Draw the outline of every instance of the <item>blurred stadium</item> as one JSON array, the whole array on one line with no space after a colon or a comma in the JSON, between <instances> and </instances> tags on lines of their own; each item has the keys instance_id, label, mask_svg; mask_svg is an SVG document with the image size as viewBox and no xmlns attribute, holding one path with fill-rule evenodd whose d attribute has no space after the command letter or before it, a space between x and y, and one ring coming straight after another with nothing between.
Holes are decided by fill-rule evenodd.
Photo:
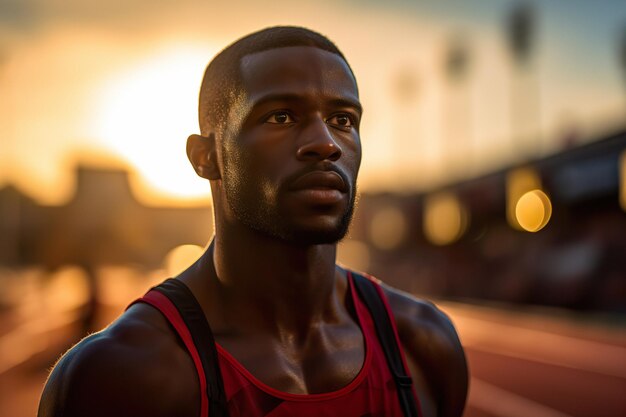
<instances>
[{"instance_id":1,"label":"blurred stadium","mask_svg":"<svg viewBox=\"0 0 626 417\"><path fill-rule=\"evenodd\" d=\"M373 274L390 284L435 302L454 319L467 353L472 377L466 417L626 417L626 4L622 1L523 2L510 0L423 2L324 1L282 5L250 1L217 6L189 0L155 5L145 0L96 2L27 0L0 0L0 362L0 416L35 416L40 393L50 367L66 349L91 332L103 328L146 289L197 259L212 232L210 194L185 161L184 139L197 130L196 96L204 66L218 50L244 33L275 24L304 25L328 35L343 50L358 77L365 114L361 133L364 152L358 208L349 236L339 245L339 259L344 265Z\"/></svg>"}]
</instances>

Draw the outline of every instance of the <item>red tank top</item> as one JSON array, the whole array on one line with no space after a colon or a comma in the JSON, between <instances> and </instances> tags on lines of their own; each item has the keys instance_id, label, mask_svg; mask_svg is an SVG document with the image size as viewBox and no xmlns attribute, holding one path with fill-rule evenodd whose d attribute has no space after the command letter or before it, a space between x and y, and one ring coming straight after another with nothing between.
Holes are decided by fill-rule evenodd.
<instances>
[{"instance_id":1,"label":"red tank top","mask_svg":"<svg viewBox=\"0 0 626 417\"><path fill-rule=\"evenodd\" d=\"M395 383L386 361L384 353L376 335L374 324L369 311L359 298L355 290L352 276L348 270L349 289L360 327L364 335L365 351L365 359L361 369L355 378L343 388L331 392L305 395L283 392L266 385L247 370L217 342L218 359L224 385L230 417L285 417L289 416L308 417L338 416L347 417L402 417L403 413L400 406ZM176 308L165 295L153 291L138 300L150 304L159 310L172 325L186 346L196 366L200 382L201 402L201 410L200 417L208 417L208 399L206 393L206 383L198 352L201 347L195 346L189 332ZM380 285L376 285L379 294L383 300L388 314L394 318ZM394 334L400 346L397 330L393 319L392 323ZM404 354L401 349L405 370L407 369Z\"/></svg>"}]
</instances>

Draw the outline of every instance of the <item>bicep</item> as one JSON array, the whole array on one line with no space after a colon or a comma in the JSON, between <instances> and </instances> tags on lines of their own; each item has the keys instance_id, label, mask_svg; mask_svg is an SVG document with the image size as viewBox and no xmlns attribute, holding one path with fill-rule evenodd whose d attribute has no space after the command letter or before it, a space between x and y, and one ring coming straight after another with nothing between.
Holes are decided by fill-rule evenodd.
<instances>
[{"instance_id":1,"label":"bicep","mask_svg":"<svg viewBox=\"0 0 626 417\"><path fill-rule=\"evenodd\" d=\"M84 369L91 367L93 362L97 359L93 354L96 349L102 345L102 337L98 334L94 334L82 340L63 355L53 368L45 384L39 404L38 417L68 417L72 416L71 409L75 406L77 402L88 402L91 397L76 397L76 393L77 387L86 383L81 378Z\"/></svg>"},{"instance_id":2,"label":"bicep","mask_svg":"<svg viewBox=\"0 0 626 417\"><path fill-rule=\"evenodd\" d=\"M82 342L67 353L54 368L45 386L40 404L38 417L113 416L123 417L128 416L149 415L153 417L172 415L191 415L181 405L176 390L169 386L172 382L167 370L162 371L147 364L160 363L159 359L149 352L140 352L110 340L98 337Z\"/></svg>"},{"instance_id":3,"label":"bicep","mask_svg":"<svg viewBox=\"0 0 626 417\"><path fill-rule=\"evenodd\" d=\"M64 383L68 378L66 375L68 366L71 362L71 358L75 355L76 351L73 349L57 362L47 380L40 400L37 417L56 417L66 415L63 408L66 401L66 390L63 389L69 385Z\"/></svg>"},{"instance_id":4,"label":"bicep","mask_svg":"<svg viewBox=\"0 0 626 417\"><path fill-rule=\"evenodd\" d=\"M444 397L440 401L440 411L439 415L442 417L460 417L463 413L465 406L468 390L468 368L464 352L457 334L452 324L446 317L447 325L447 330L443 330L442 343L439 354L437 358L439 365L444 371L444 376L441 381Z\"/></svg>"},{"instance_id":5,"label":"bicep","mask_svg":"<svg viewBox=\"0 0 626 417\"><path fill-rule=\"evenodd\" d=\"M425 408L425 415L434 414L434 408L438 417L460 417L464 410L468 387L468 370L463 349L453 325L449 318L433 305L427 304L420 304L419 308L413 310L410 316L398 321L398 328L402 342L409 360L409 366L419 394L420 389L427 398L423 405L433 411L429 413Z\"/></svg>"}]
</instances>

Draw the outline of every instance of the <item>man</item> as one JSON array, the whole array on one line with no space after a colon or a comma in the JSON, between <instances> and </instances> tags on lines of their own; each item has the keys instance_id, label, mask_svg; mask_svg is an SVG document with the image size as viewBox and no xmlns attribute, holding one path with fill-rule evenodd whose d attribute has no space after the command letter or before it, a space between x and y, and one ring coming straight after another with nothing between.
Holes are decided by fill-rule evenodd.
<instances>
[{"instance_id":1,"label":"man","mask_svg":"<svg viewBox=\"0 0 626 417\"><path fill-rule=\"evenodd\" d=\"M211 181L216 233L205 254L175 280L190 291L187 299L196 300L214 335L230 416L402 416L395 387L372 323L372 316L354 290L354 274L335 265L336 243L347 233L356 195L356 179L361 159L359 127L362 112L355 77L341 52L324 36L302 28L276 27L251 34L226 48L209 64L201 87L199 113L201 135L189 136L186 153L198 175ZM39 416L207 416L205 371L198 359L211 343L195 343L194 332L183 324L165 296L147 297L133 304L109 327L84 339L61 358L47 382L40 405ZM430 304L383 285L379 291L388 302L415 391L412 397L424 416L461 416L465 402L468 376L464 355L455 331L447 317Z\"/></svg>"}]
</instances>

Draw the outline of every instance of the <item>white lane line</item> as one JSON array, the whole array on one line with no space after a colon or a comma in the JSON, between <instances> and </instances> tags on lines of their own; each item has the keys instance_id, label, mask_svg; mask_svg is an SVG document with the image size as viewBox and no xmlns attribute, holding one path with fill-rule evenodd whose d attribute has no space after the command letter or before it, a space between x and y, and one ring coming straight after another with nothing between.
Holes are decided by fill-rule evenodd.
<instances>
[{"instance_id":1,"label":"white lane line","mask_svg":"<svg viewBox=\"0 0 626 417\"><path fill-rule=\"evenodd\" d=\"M476 378L471 378L470 389L468 404L475 408L480 409L491 414L502 417L573 417L570 415L518 395Z\"/></svg>"},{"instance_id":2,"label":"white lane line","mask_svg":"<svg viewBox=\"0 0 626 417\"><path fill-rule=\"evenodd\" d=\"M574 369L592 372L604 375L626 379L626 348L547 332L497 323L465 316L456 313L452 313L453 320L464 346L477 350Z\"/></svg>"}]
</instances>

